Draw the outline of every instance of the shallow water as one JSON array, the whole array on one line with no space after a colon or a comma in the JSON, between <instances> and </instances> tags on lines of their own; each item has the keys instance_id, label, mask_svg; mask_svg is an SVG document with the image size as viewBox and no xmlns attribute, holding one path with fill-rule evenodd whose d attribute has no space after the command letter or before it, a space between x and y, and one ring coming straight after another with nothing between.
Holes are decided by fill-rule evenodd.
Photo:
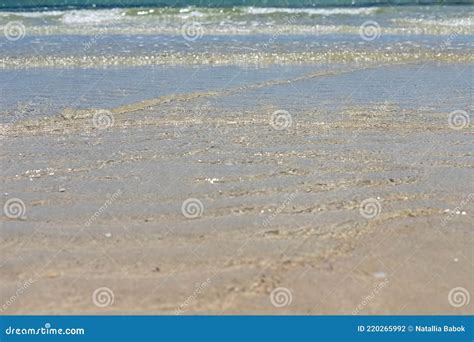
<instances>
[{"instance_id":1,"label":"shallow water","mask_svg":"<svg viewBox=\"0 0 474 342\"><path fill-rule=\"evenodd\" d=\"M297 77L311 71L323 69L319 67L271 67L258 69L242 68L235 66L213 67L186 67L152 66L147 67L96 69L54 69L0 70L0 78L5 81L0 84L0 106L6 114L1 117L0 121L7 122L19 120L14 114L23 111L24 119L35 119L56 114L65 108L77 108L81 109L96 108L104 108L109 109L123 105L168 95L211 91L242 86L259 82Z\"/></svg>"},{"instance_id":2,"label":"shallow water","mask_svg":"<svg viewBox=\"0 0 474 342\"><path fill-rule=\"evenodd\" d=\"M180 67L163 66L98 69L54 69L0 70L0 76L5 82L0 85L0 104L3 114L0 121L6 123L29 119L35 119L56 115L66 108L89 109L110 109L150 99L179 94L229 90L248 87L232 95L218 96L214 99L219 106L250 109L265 105L298 110L331 110L371 103L386 103L395 104L400 108L423 108L449 112L454 108L470 108L472 101L474 66L465 64L418 64L371 68L364 70L324 76L314 79L307 76L314 73L352 69L340 65L308 66L272 66L263 68L244 68L236 66L212 67L208 66ZM287 84L279 81L298 79L306 75L307 79ZM444 95L432 97L438 92ZM413 79L408 84L406 79Z\"/></svg>"}]
</instances>

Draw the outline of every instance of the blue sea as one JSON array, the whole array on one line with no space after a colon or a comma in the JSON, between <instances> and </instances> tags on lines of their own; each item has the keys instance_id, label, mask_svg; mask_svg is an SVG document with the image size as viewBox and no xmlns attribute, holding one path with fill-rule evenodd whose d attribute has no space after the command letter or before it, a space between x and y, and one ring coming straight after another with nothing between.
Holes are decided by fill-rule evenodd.
<instances>
[{"instance_id":1,"label":"blue sea","mask_svg":"<svg viewBox=\"0 0 474 342\"><path fill-rule=\"evenodd\" d=\"M301 8L307 7L370 6L420 5L439 4L439 0L24 0L20 1L16 0L2 0L0 3L0 8L14 9L37 8L65 8L70 7L83 8L100 7L104 8L119 7L184 7L189 6L204 7L225 8L241 6L276 7ZM471 0L445 0L441 3L445 5L454 4L471 4Z\"/></svg>"},{"instance_id":2,"label":"blue sea","mask_svg":"<svg viewBox=\"0 0 474 342\"><path fill-rule=\"evenodd\" d=\"M468 1L420 1L336 0L326 1L304 0L295 1L272 0L264 1L228 0L215 1L137 0L32 0L18 1L0 0L0 89L0 112L10 113L30 102L35 103L29 117L49 116L65 107L80 108L107 108L161 96L198 90L202 91L267 81L280 77L297 77L308 71L379 64L391 65L423 63L434 66L442 64L450 68L456 65L472 66L474 46L473 8ZM375 92L370 95L376 100L382 95ZM427 92L433 91L433 84L427 85ZM9 115L2 115L2 121L9 121ZM281 94L274 94L278 100Z\"/></svg>"}]
</instances>

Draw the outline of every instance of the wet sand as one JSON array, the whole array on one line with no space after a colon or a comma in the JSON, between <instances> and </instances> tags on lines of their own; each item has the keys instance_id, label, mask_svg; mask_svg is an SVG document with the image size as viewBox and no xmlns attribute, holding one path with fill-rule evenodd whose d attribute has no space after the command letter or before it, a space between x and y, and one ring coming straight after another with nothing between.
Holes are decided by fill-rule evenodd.
<instances>
[{"instance_id":1,"label":"wet sand","mask_svg":"<svg viewBox=\"0 0 474 342\"><path fill-rule=\"evenodd\" d=\"M338 71L309 73L284 80L266 81L216 90L170 95L105 110L64 110L61 114L43 119L21 120L2 127L2 177L4 202L16 197L24 203L24 214L17 218L2 216L0 259L1 294L4 314L472 314L472 303L456 307L450 302L450 290L460 287L473 294L472 211L472 129L468 124L460 129L451 128L448 108L470 110L464 106L453 108L449 101L469 104L471 91L464 77L453 78L448 89L456 89L457 97L433 93L433 103L409 104L373 94L370 85L383 80L384 72L377 74L378 65L370 64L356 68L342 68ZM348 102L328 98L326 103L312 103L313 94L335 77L356 75L374 70L357 89L344 95ZM281 97L281 86L301 90L301 98ZM94 291L106 287L105 306L99 303Z\"/></svg>"}]
</instances>

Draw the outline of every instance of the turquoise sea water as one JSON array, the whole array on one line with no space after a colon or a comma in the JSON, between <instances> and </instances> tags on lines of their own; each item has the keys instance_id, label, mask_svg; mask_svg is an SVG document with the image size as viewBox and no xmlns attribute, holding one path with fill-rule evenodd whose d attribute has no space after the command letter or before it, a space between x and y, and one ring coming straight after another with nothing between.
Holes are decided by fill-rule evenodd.
<instances>
[{"instance_id":1,"label":"turquoise sea water","mask_svg":"<svg viewBox=\"0 0 474 342\"><path fill-rule=\"evenodd\" d=\"M472 4L472 0L445 0L441 1L437 0L20 0L2 0L0 3L0 8L7 9L25 9L51 7L56 8L72 7L81 8L101 7L105 8L118 7L184 7L188 6L207 7L222 7L220 8L239 6L274 7L287 7L291 8L314 7L341 6L380 6L442 4Z\"/></svg>"}]
</instances>

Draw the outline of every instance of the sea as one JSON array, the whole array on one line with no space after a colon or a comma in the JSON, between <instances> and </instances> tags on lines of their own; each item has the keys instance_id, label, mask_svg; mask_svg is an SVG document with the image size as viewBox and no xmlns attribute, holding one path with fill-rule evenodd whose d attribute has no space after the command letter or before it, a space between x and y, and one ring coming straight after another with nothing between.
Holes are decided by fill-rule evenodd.
<instances>
[{"instance_id":1,"label":"sea","mask_svg":"<svg viewBox=\"0 0 474 342\"><path fill-rule=\"evenodd\" d=\"M429 1L327 0L263 0L205 0L26 0L22 1L0 0L0 122L18 121L26 111L28 119L56 115L65 108L112 108L162 96L192 92L220 90L279 80L299 78L312 72L346 68L358 68L370 65L385 66L378 73L380 83L398 84L402 75L411 74L422 64L419 76L423 81L416 90L429 97L435 92L443 92L443 80L457 80L461 69L464 93L461 99L454 93L438 106L451 106L449 99L456 98L460 107L471 107L472 69L474 45L473 6L470 0ZM350 85L359 83L356 77L343 84L335 82L330 88L334 98L325 94L322 103L338 106L337 91L350 91ZM436 102L436 98L429 100L412 92L399 98L410 106L421 106ZM358 102L381 101L388 96L378 87L374 87ZM266 94L268 101L292 101L283 95L290 90L282 88L273 94ZM319 97L321 93L305 87L307 97ZM248 100L249 108L256 104Z\"/></svg>"}]
</instances>

